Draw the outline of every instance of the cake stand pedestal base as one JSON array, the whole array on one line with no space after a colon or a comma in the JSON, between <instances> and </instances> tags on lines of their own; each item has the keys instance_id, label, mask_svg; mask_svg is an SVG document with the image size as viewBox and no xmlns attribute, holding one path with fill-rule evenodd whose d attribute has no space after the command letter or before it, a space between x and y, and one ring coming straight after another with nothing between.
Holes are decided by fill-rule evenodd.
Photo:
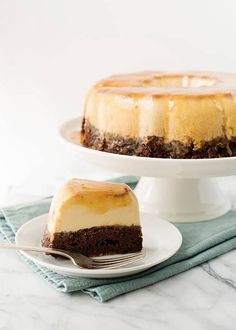
<instances>
[{"instance_id":1,"label":"cake stand pedestal base","mask_svg":"<svg viewBox=\"0 0 236 330\"><path fill-rule=\"evenodd\" d=\"M209 220L223 215L231 209L231 203L222 192L215 178L183 179L162 178L142 177L141 178L135 190L135 192L139 202L141 211L148 213L157 214L162 218L166 219L173 222L188 222Z\"/></svg>"}]
</instances>

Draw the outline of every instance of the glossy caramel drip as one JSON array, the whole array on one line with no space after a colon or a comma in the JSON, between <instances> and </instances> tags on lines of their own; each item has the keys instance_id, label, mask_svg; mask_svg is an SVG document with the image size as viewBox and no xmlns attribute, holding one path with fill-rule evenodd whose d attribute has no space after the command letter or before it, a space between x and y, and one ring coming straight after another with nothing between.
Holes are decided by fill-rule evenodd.
<instances>
[{"instance_id":1,"label":"glossy caramel drip","mask_svg":"<svg viewBox=\"0 0 236 330\"><path fill-rule=\"evenodd\" d=\"M236 89L235 83L236 81L236 75L232 74L204 72L183 72L177 73L165 72L146 71L146 72L119 75L112 76L97 83L94 87L98 90L102 87L101 91L109 93L115 93L119 94L123 91L126 95L130 93L138 94L140 92L145 91L150 95L169 94L210 94L215 91L222 92L223 89Z\"/></svg>"},{"instance_id":2,"label":"glossy caramel drip","mask_svg":"<svg viewBox=\"0 0 236 330\"><path fill-rule=\"evenodd\" d=\"M102 134L109 133L126 138L142 138L155 136L164 138L164 142L179 141L183 143L193 143L196 148L200 147L203 141L209 141L222 136L229 138L236 136L236 74L201 72L165 73L161 72L142 72L132 74L116 75L103 80L94 85L89 92L85 102L84 117L95 128Z\"/></svg>"},{"instance_id":3,"label":"glossy caramel drip","mask_svg":"<svg viewBox=\"0 0 236 330\"><path fill-rule=\"evenodd\" d=\"M102 182L89 180L81 179L73 178L75 179L72 179L67 183L65 187L65 191L70 195L76 196L77 195L89 193L93 192L97 194L101 193L104 194L109 195L111 194L116 196L118 195L122 195L128 193L128 186L125 184L116 183L108 182Z\"/></svg>"},{"instance_id":4,"label":"glossy caramel drip","mask_svg":"<svg viewBox=\"0 0 236 330\"><path fill-rule=\"evenodd\" d=\"M139 225L139 213L137 200L131 189L125 184L121 183L99 182L87 180L72 179L63 186L55 195L52 201L50 209L47 227L50 232L68 231L100 225L111 225L115 224L126 225Z\"/></svg>"}]
</instances>

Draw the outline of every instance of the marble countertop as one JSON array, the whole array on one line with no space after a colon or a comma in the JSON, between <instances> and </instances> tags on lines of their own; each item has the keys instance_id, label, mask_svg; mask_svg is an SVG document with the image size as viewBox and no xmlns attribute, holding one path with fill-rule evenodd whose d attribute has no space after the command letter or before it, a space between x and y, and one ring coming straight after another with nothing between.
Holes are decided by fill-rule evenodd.
<instances>
[{"instance_id":1,"label":"marble countertop","mask_svg":"<svg viewBox=\"0 0 236 330\"><path fill-rule=\"evenodd\" d=\"M191 270L159 283L116 298L103 304L97 302L85 294L81 293L66 294L57 292L38 276L31 271L29 267L20 260L15 252L0 250L0 330L31 329L37 330L92 329L147 329L170 330L174 329L209 330L236 329L236 315L235 311L236 299L236 251L231 252ZM37 197L34 192L29 180L23 185L9 188L5 196L4 202L9 204L32 199L50 192L55 188L42 189Z\"/></svg>"},{"instance_id":2,"label":"marble countertop","mask_svg":"<svg viewBox=\"0 0 236 330\"><path fill-rule=\"evenodd\" d=\"M154 285L116 298L103 304L99 303L82 293L66 294L57 292L32 271L12 252L0 251L0 281L1 285L0 306L0 330L31 329L38 330L91 329L161 329L171 330L176 329L202 329L206 330L217 329L235 329L236 319L235 309L236 299L236 251L231 252L199 267Z\"/></svg>"}]
</instances>

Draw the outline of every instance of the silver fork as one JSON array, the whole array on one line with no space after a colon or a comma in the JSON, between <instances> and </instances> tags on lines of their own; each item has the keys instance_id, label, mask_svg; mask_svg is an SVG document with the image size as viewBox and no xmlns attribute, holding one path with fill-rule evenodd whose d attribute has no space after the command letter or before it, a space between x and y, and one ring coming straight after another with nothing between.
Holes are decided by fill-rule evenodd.
<instances>
[{"instance_id":1,"label":"silver fork","mask_svg":"<svg viewBox=\"0 0 236 330\"><path fill-rule=\"evenodd\" d=\"M132 253L120 255L115 257L112 256L99 258L100 257L88 257L81 254L67 251L59 249L55 249L43 247L28 246L12 244L13 243L0 243L0 248L7 249L11 249L23 251L28 251L37 252L48 253L65 257L71 260L74 265L82 268L93 269L112 269L127 265L137 261L144 257L144 252L142 251L136 253Z\"/></svg>"}]
</instances>

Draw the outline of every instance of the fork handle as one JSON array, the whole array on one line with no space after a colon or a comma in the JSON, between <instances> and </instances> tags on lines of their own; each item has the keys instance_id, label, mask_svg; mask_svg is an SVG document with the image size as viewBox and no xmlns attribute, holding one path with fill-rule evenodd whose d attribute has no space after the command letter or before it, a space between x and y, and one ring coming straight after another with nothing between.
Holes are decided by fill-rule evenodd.
<instances>
[{"instance_id":1,"label":"fork handle","mask_svg":"<svg viewBox=\"0 0 236 330\"><path fill-rule=\"evenodd\" d=\"M52 248L40 247L31 246L19 245L11 243L0 243L0 249L9 249L25 251L29 251L47 253L54 254L63 256L69 258L69 256L65 253L59 250L53 249Z\"/></svg>"}]
</instances>

